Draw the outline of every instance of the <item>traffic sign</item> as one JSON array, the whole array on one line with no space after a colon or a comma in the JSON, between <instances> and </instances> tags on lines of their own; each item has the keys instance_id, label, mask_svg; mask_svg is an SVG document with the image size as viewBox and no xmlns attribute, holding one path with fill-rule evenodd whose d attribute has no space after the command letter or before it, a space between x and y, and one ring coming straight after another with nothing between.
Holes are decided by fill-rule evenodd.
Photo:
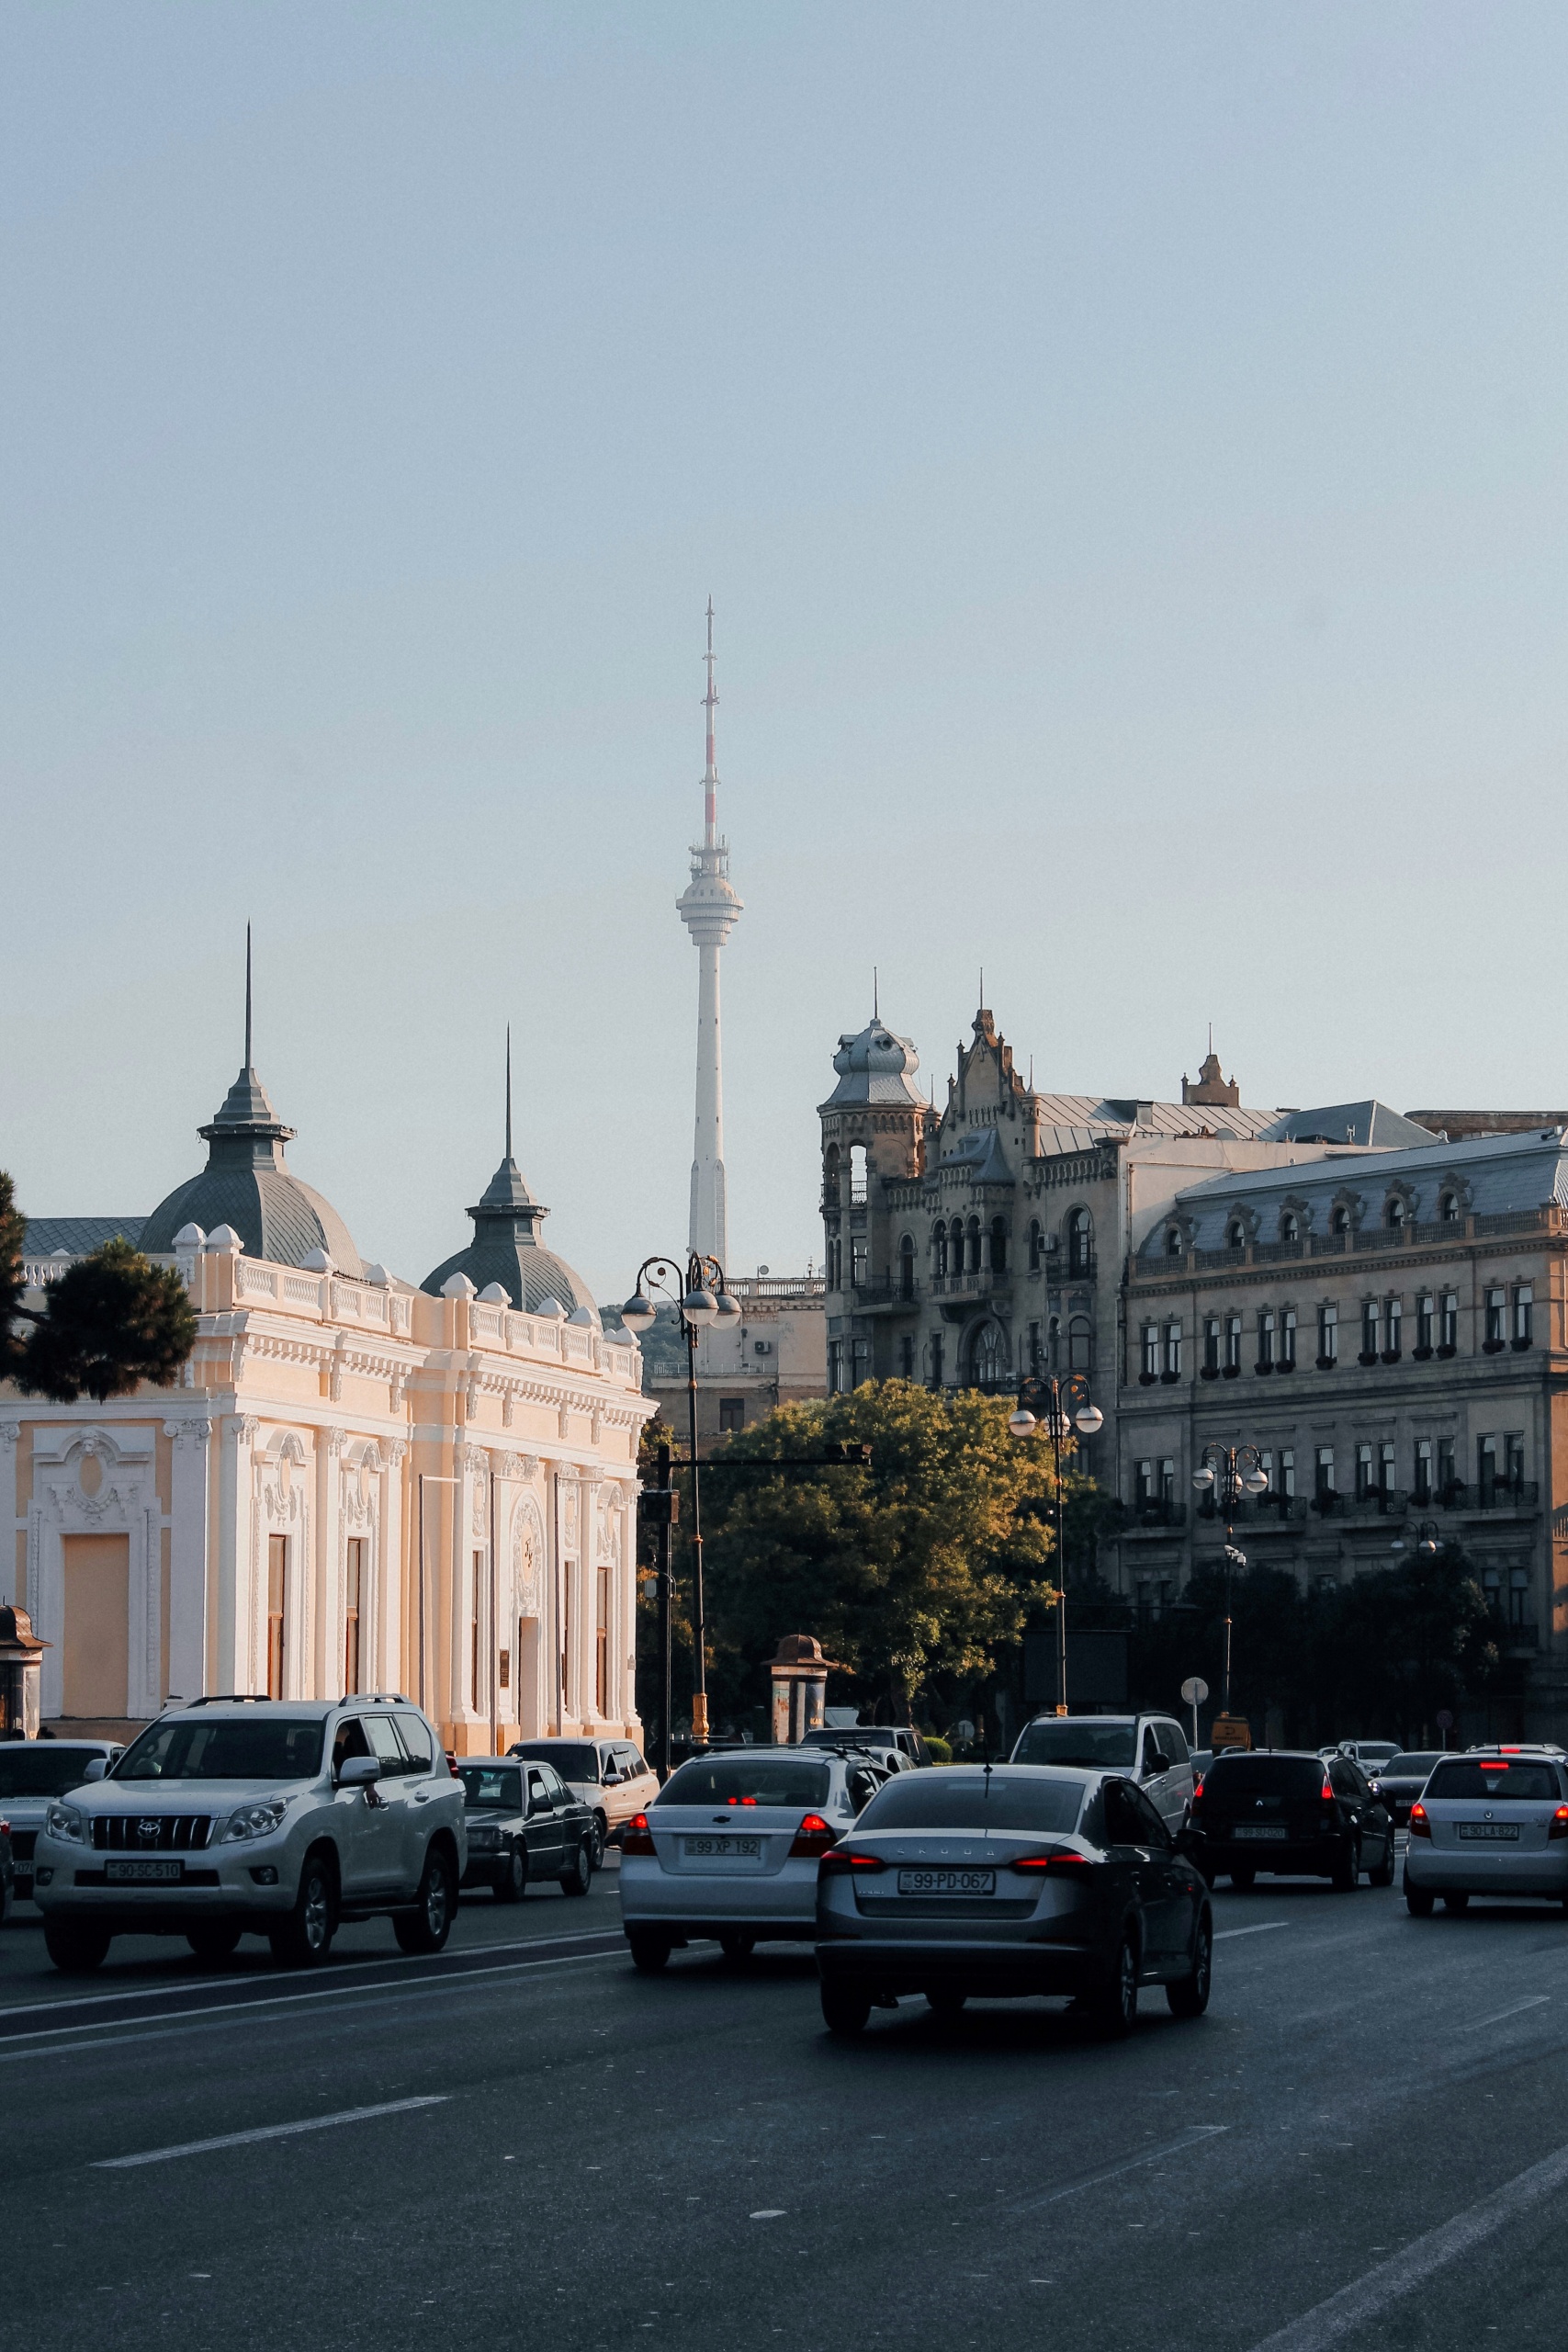
<instances>
[{"instance_id":1,"label":"traffic sign","mask_svg":"<svg viewBox=\"0 0 1568 2352\"><path fill-rule=\"evenodd\" d=\"M1453 1727L1454 1720L1453 1713L1447 1709L1442 1709L1437 1712L1435 1720L1439 1729L1446 1733Z\"/></svg>"},{"instance_id":2,"label":"traffic sign","mask_svg":"<svg viewBox=\"0 0 1568 2352\"><path fill-rule=\"evenodd\" d=\"M1211 1747L1216 1751L1227 1748L1250 1749L1252 1744L1249 1724L1247 1719L1227 1715L1219 1715L1214 1718L1211 1727Z\"/></svg>"},{"instance_id":3,"label":"traffic sign","mask_svg":"<svg viewBox=\"0 0 1568 2352\"><path fill-rule=\"evenodd\" d=\"M1193 1676L1187 1679L1180 1687L1180 1697L1187 1705L1197 1706L1206 1700L1209 1694L1209 1686L1201 1677Z\"/></svg>"}]
</instances>

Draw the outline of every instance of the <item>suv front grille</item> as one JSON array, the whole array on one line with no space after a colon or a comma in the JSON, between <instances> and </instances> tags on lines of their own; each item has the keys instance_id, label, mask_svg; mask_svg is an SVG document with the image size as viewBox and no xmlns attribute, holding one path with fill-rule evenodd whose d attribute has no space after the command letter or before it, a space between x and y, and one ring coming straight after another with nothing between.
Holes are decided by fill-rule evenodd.
<instances>
[{"instance_id":1,"label":"suv front grille","mask_svg":"<svg viewBox=\"0 0 1568 2352\"><path fill-rule=\"evenodd\" d=\"M143 1852L203 1849L207 1845L212 1824L210 1815L130 1814L95 1816L92 1823L93 1845L97 1849Z\"/></svg>"}]
</instances>

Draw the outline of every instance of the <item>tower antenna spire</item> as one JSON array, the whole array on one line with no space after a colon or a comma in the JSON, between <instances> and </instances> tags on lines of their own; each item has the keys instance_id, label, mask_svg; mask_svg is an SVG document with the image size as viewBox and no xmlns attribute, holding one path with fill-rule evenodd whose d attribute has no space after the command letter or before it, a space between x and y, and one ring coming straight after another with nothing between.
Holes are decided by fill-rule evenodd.
<instances>
[{"instance_id":1,"label":"tower antenna spire","mask_svg":"<svg viewBox=\"0 0 1568 2352\"><path fill-rule=\"evenodd\" d=\"M253 1066L252 924L247 921L246 933L245 999L244 1063L247 1072Z\"/></svg>"},{"instance_id":2,"label":"tower antenna spire","mask_svg":"<svg viewBox=\"0 0 1568 2352\"><path fill-rule=\"evenodd\" d=\"M706 613L706 690L704 699L706 716L705 733L705 846L711 850L716 846L716 712L718 700L715 683L714 605L710 594Z\"/></svg>"},{"instance_id":3,"label":"tower antenna spire","mask_svg":"<svg viewBox=\"0 0 1568 2352\"><path fill-rule=\"evenodd\" d=\"M676 906L699 954L698 1019L695 1114L689 1236L692 1250L724 1263L728 1261L728 1226L723 1138L719 970L720 954L743 907L728 878L728 850L717 829L715 713L718 699L715 682L714 607L711 595L706 605L706 760L704 782L705 820L702 841L692 849L689 884Z\"/></svg>"},{"instance_id":4,"label":"tower antenna spire","mask_svg":"<svg viewBox=\"0 0 1568 2352\"><path fill-rule=\"evenodd\" d=\"M511 1038L510 1023L506 1028L505 1069L505 1158L510 1162L513 1157Z\"/></svg>"}]
</instances>

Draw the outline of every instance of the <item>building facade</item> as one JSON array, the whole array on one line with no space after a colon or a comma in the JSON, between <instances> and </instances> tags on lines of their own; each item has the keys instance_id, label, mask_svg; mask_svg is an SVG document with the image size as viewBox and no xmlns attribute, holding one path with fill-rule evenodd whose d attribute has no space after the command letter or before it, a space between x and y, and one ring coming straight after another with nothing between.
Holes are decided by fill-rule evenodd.
<instances>
[{"instance_id":1,"label":"building facade","mask_svg":"<svg viewBox=\"0 0 1568 2352\"><path fill-rule=\"evenodd\" d=\"M508 1152L472 1216L471 1242L417 1288L361 1260L344 1221L287 1167L284 1128L248 1067L209 1128L208 1167L127 1235L182 1274L198 1316L198 1339L179 1387L64 1407L0 1389L0 1602L25 1606L43 1641L41 1715L54 1724L135 1725L173 1700L220 1691L309 1699L394 1689L419 1699L457 1752L486 1752L523 1733L579 1730L639 1737L634 1683L636 1453L647 1413L637 1343L625 1331L606 1335L581 1279L538 1240L543 1216ZM29 1276L44 1281L72 1255L57 1222L29 1235Z\"/></svg>"},{"instance_id":2,"label":"building facade","mask_svg":"<svg viewBox=\"0 0 1568 2352\"><path fill-rule=\"evenodd\" d=\"M698 1443L702 1452L782 1406L821 1398L827 1388L825 1286L820 1276L773 1277L764 1269L753 1277L728 1277L726 1287L739 1301L741 1315L699 1334L696 1354ZM672 1312L659 1320L643 1341L645 1386L682 1447L689 1442L689 1402L685 1345Z\"/></svg>"}]
</instances>

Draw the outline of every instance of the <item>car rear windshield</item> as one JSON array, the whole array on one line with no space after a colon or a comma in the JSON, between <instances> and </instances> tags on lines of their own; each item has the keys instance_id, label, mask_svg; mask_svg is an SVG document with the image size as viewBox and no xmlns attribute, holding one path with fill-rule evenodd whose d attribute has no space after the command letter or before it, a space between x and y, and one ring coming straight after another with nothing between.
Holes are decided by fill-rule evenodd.
<instances>
[{"instance_id":1,"label":"car rear windshield","mask_svg":"<svg viewBox=\"0 0 1568 2352\"><path fill-rule=\"evenodd\" d=\"M972 1775L945 1770L899 1777L885 1785L860 1816L860 1830L922 1828L939 1832L973 1829L1070 1834L1076 1827L1086 1792L1084 1783L1034 1772L1026 1775L1000 1770Z\"/></svg>"},{"instance_id":2,"label":"car rear windshield","mask_svg":"<svg viewBox=\"0 0 1568 2352\"><path fill-rule=\"evenodd\" d=\"M1113 1770L1131 1767L1135 1761L1135 1724L1124 1721L1097 1722L1091 1718L1033 1722L1024 1729L1011 1760L1016 1763Z\"/></svg>"},{"instance_id":3,"label":"car rear windshield","mask_svg":"<svg viewBox=\"0 0 1568 2352\"><path fill-rule=\"evenodd\" d=\"M522 1809L521 1775L518 1769L508 1770L492 1767L458 1766L458 1775L464 1786L466 1805L470 1808L488 1808L517 1813Z\"/></svg>"},{"instance_id":4,"label":"car rear windshield","mask_svg":"<svg viewBox=\"0 0 1568 2352\"><path fill-rule=\"evenodd\" d=\"M597 1783L601 1775L597 1748L587 1743L556 1742L518 1743L510 1752L530 1758L548 1762L562 1778L569 1781Z\"/></svg>"},{"instance_id":5,"label":"car rear windshield","mask_svg":"<svg viewBox=\"0 0 1568 2352\"><path fill-rule=\"evenodd\" d=\"M133 1743L113 1769L111 1777L118 1781L201 1780L279 1781L313 1779L321 1771L324 1721L264 1717L182 1719L154 1724Z\"/></svg>"},{"instance_id":6,"label":"car rear windshield","mask_svg":"<svg viewBox=\"0 0 1568 2352\"><path fill-rule=\"evenodd\" d=\"M104 1752L98 1749L62 1747L51 1742L16 1742L0 1746L0 1798L59 1795L82 1784L87 1764Z\"/></svg>"},{"instance_id":7,"label":"car rear windshield","mask_svg":"<svg viewBox=\"0 0 1568 2352\"><path fill-rule=\"evenodd\" d=\"M818 1808L829 1802L831 1769L812 1758L761 1757L753 1760L728 1754L724 1758L693 1759L677 1770L655 1801L659 1805L755 1804Z\"/></svg>"},{"instance_id":8,"label":"car rear windshield","mask_svg":"<svg viewBox=\"0 0 1568 2352\"><path fill-rule=\"evenodd\" d=\"M1439 1764L1425 1793L1428 1800L1556 1801L1561 1794L1557 1773L1550 1764L1517 1760L1453 1759Z\"/></svg>"},{"instance_id":9,"label":"car rear windshield","mask_svg":"<svg viewBox=\"0 0 1568 2352\"><path fill-rule=\"evenodd\" d=\"M1428 1774L1440 1759L1441 1750L1426 1753L1398 1753L1379 1769L1379 1778L1413 1778Z\"/></svg>"},{"instance_id":10,"label":"car rear windshield","mask_svg":"<svg viewBox=\"0 0 1568 2352\"><path fill-rule=\"evenodd\" d=\"M1316 1758L1246 1755L1216 1758L1204 1778L1205 1799L1266 1796L1305 1798L1316 1796L1322 1789L1328 1767Z\"/></svg>"}]
</instances>

